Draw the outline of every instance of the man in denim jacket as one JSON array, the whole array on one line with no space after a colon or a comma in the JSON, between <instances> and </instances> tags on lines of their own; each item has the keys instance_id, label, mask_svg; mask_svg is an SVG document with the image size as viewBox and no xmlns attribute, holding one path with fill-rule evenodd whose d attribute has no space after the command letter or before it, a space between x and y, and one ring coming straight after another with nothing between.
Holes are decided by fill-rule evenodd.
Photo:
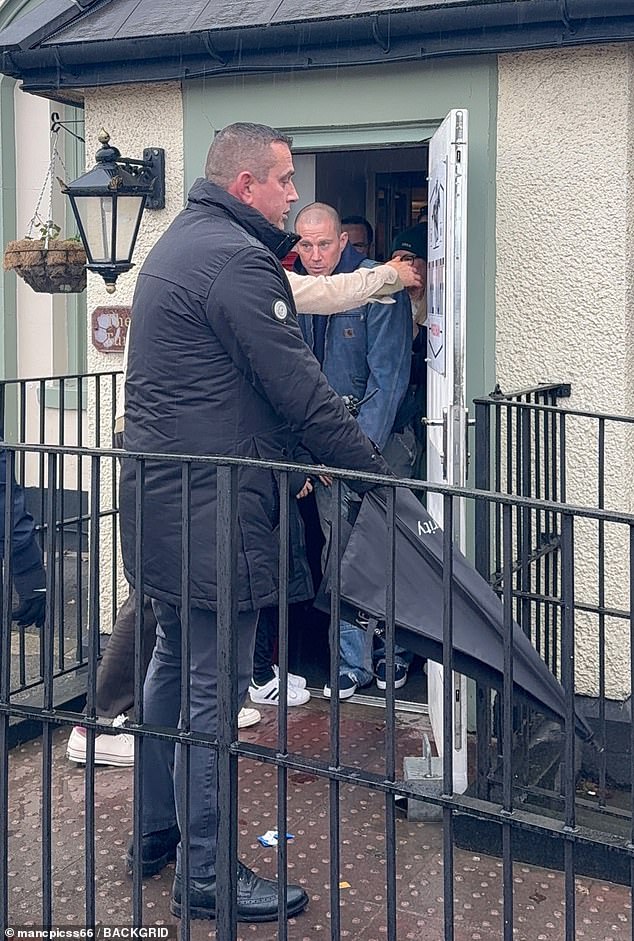
<instances>
[{"instance_id":1,"label":"man in denim jacket","mask_svg":"<svg viewBox=\"0 0 634 941\"><path fill-rule=\"evenodd\" d=\"M358 421L362 429L381 451L397 477L410 477L416 452L411 427L400 427L398 413L408 386L411 360L412 324L410 305L404 291L395 296L395 304L369 303L327 318L302 314L298 317L304 337L316 356L331 387L341 396L350 396L360 400L372 395L360 408ZM312 203L299 213L294 226L300 239L296 246L299 257L296 269L299 273L316 276L342 273L373 265L350 246L336 210L326 204ZM340 698L348 698L375 678L372 663L372 632L343 620L340 624ZM332 517L331 498L328 478L323 478L316 488L316 498L322 527L327 540ZM395 684L402 687L407 677L408 655L397 650ZM341 512L354 513L355 495L344 487ZM385 688L385 661L379 652L376 671L379 688ZM331 695L327 685L324 695Z\"/></svg>"}]
</instances>

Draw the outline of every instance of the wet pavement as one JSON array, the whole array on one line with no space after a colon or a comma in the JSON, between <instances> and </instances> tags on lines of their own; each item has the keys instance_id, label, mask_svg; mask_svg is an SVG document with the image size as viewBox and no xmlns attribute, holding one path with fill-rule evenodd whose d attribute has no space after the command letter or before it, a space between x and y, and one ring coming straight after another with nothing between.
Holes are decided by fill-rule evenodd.
<instances>
[{"instance_id":1,"label":"wet pavement","mask_svg":"<svg viewBox=\"0 0 634 941\"><path fill-rule=\"evenodd\" d=\"M341 937L358 941L385 941L388 937L386 925L386 850L384 796L379 792L343 783L340 789L341 853ZM330 938L329 845L330 834L328 782L310 773L289 772L288 830L295 836L288 844L289 879L304 886L311 899L307 911L289 923L289 941L313 941ZM9 924L14 927L42 923L42 739L11 749L9 760L8 868L9 872ZM53 924L81 928L85 923L85 772L64 757L69 728L55 731L51 769L52 881ZM440 823L411 821L400 811L396 825L397 907L397 941L439 941L443 940L443 835ZM131 925L132 882L126 873L124 857L132 829L132 769L101 768L95 773L96 922L111 925ZM502 934L502 860L454 849L455 941L500 941ZM518 941L558 941L565 937L564 874L516 863L514 870L514 938ZM256 837L276 827L276 769L256 761L241 758L239 782L239 849L241 858L263 876L275 875L277 850L261 846ZM576 938L588 941L623 941L632 937L630 891L627 887L581 877L576 879ZM384 710L351 700L341 706L342 762L381 773L384 763ZM289 751L301 756L327 757L330 743L328 702L316 699L289 712ZM157 876L144 881L143 916L146 925L178 925L168 908L174 868L171 863ZM405 755L421 755L424 732L430 733L427 716L408 711L397 712L399 765ZM240 733L243 740L273 748L277 738L277 710L261 706L262 723ZM271 941L278 938L277 924L238 925L238 938ZM192 938L215 938L214 922L192 922Z\"/></svg>"}]
</instances>

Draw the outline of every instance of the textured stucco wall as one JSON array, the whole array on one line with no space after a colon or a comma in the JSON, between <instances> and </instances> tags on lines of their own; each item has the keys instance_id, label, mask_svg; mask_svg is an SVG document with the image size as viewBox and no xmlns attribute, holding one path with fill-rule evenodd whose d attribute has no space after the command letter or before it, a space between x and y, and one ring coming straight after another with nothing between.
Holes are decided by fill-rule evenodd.
<instances>
[{"instance_id":1,"label":"textured stucco wall","mask_svg":"<svg viewBox=\"0 0 634 941\"><path fill-rule=\"evenodd\" d=\"M497 184L496 364L498 381L505 390L556 380L572 383L571 408L634 415L632 311L632 48L624 44L499 56ZM596 425L581 419L567 423L567 499L572 502L596 507L598 455ZM608 427L605 463L606 507L631 511L634 507L634 488L631 482L633 435L622 430ZM627 578L627 534L621 526L609 525L605 536L606 602L622 610L630 608ZM598 525L580 522L575 531L576 600L598 603ZM629 633L626 621L608 618L606 647L607 693L617 699L629 695ZM578 613L575 622L577 645L577 683L581 692L594 693L598 687L598 625L595 617Z\"/></svg>"},{"instance_id":2,"label":"textured stucco wall","mask_svg":"<svg viewBox=\"0 0 634 941\"><path fill-rule=\"evenodd\" d=\"M100 353L92 346L90 319L95 306L129 305L132 300L136 275L146 255L183 205L183 116L180 84L171 83L164 85L141 85L85 90L85 130L87 167L94 165L94 155L99 146L98 135L102 126L109 132L112 142L124 156L141 159L145 147L162 146L166 152L166 206L164 210L144 212L134 256L135 268L118 279L116 294L107 295L101 277L89 274L87 307L88 311L88 372L121 368L122 355ZM100 545L100 572L111 572L113 563L113 547L119 543L114 537L112 524L104 520ZM103 579L100 585L100 630L108 632L112 625L112 583L109 577ZM102 469L101 508L112 507L112 462L104 460ZM101 408L103 416L101 439L105 445L111 442L111 401L107 394L102 396ZM119 565L118 595L120 602L125 596L127 588Z\"/></svg>"}]
</instances>

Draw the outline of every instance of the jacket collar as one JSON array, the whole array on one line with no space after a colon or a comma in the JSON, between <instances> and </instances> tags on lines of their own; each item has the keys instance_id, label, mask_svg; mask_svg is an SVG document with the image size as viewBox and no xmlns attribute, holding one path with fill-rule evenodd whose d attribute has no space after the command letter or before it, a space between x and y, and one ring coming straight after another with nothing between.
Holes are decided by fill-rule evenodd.
<instances>
[{"instance_id":1,"label":"jacket collar","mask_svg":"<svg viewBox=\"0 0 634 941\"><path fill-rule=\"evenodd\" d=\"M219 208L232 218L236 223L261 242L279 259L284 258L300 238L293 233L287 233L274 226L258 211L242 203L225 190L210 181L200 178L195 181L188 195L187 208Z\"/></svg>"}]
</instances>

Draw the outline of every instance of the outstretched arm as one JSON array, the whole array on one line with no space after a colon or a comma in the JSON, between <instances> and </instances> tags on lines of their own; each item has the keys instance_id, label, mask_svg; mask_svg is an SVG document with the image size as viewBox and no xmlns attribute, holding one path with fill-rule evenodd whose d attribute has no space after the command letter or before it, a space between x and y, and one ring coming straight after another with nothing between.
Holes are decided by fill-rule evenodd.
<instances>
[{"instance_id":1,"label":"outstretched arm","mask_svg":"<svg viewBox=\"0 0 634 941\"><path fill-rule=\"evenodd\" d=\"M408 262L393 261L386 264L369 268L363 267L353 272L327 276L318 276L300 275L292 271L285 272L290 284L298 313L329 315L358 307L376 298L382 298L385 304L385 296L397 293L405 287L415 287L420 284L420 277Z\"/></svg>"}]
</instances>

